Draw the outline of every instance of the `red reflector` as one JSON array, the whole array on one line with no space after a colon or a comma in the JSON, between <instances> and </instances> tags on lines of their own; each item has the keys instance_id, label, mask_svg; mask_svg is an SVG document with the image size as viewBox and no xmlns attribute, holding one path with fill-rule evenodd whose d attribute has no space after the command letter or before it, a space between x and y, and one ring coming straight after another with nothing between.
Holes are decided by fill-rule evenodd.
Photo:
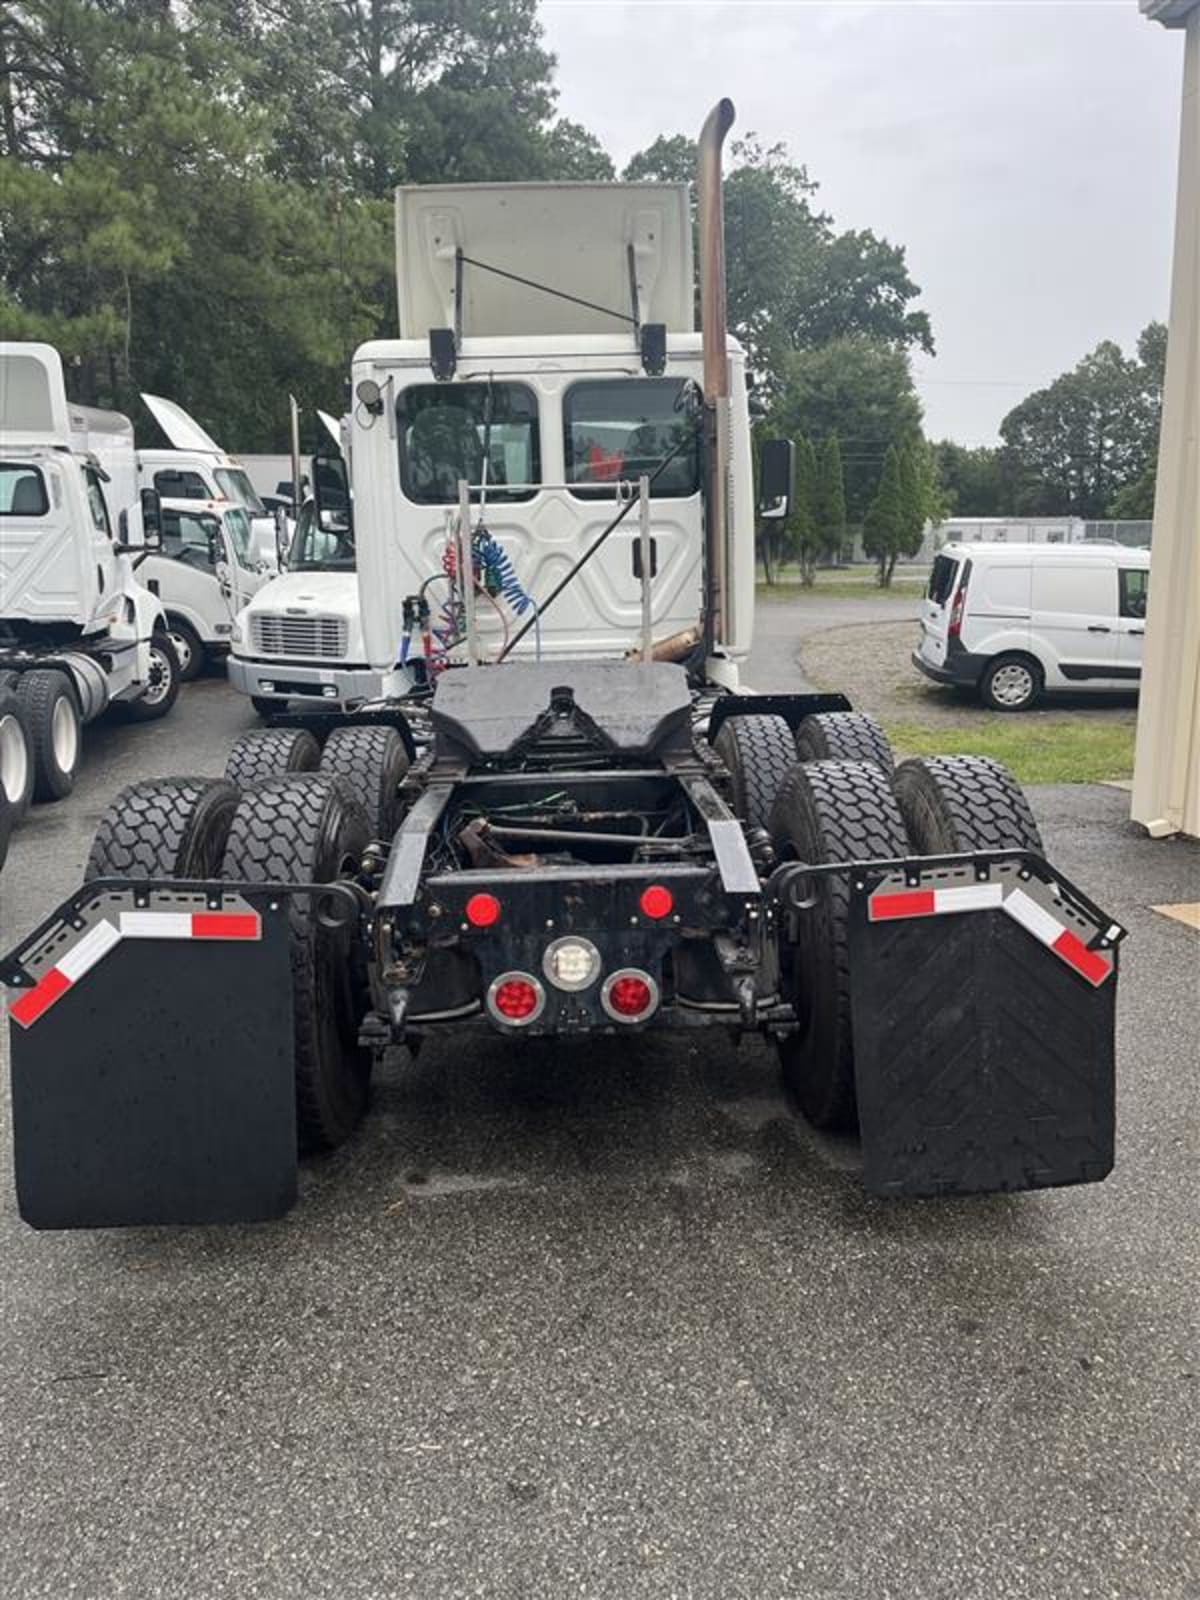
<instances>
[{"instance_id":1,"label":"red reflector","mask_svg":"<svg viewBox=\"0 0 1200 1600\"><path fill-rule=\"evenodd\" d=\"M499 985L493 996L493 1004L496 1011L504 1017L513 1020L524 1020L534 1013L539 1003L538 990L532 982L524 979L509 979Z\"/></svg>"},{"instance_id":2,"label":"red reflector","mask_svg":"<svg viewBox=\"0 0 1200 1600\"><path fill-rule=\"evenodd\" d=\"M642 892L639 902L641 911L647 918L660 919L670 914L674 904L672 892L666 886L654 884L649 886Z\"/></svg>"},{"instance_id":3,"label":"red reflector","mask_svg":"<svg viewBox=\"0 0 1200 1600\"><path fill-rule=\"evenodd\" d=\"M261 936L258 913L192 913L192 937L200 939L237 939L256 940Z\"/></svg>"},{"instance_id":4,"label":"red reflector","mask_svg":"<svg viewBox=\"0 0 1200 1600\"><path fill-rule=\"evenodd\" d=\"M465 909L466 918L472 926L483 928L491 927L500 919L501 907L499 900L489 893L477 893L468 899Z\"/></svg>"},{"instance_id":5,"label":"red reflector","mask_svg":"<svg viewBox=\"0 0 1200 1600\"><path fill-rule=\"evenodd\" d=\"M22 1026L28 1027L35 1021L71 987L71 981L56 968L51 968L32 989L26 991L9 1006L10 1016Z\"/></svg>"},{"instance_id":6,"label":"red reflector","mask_svg":"<svg viewBox=\"0 0 1200 1600\"><path fill-rule=\"evenodd\" d=\"M1083 975L1094 985L1098 985L1106 979L1111 969L1097 952L1090 950L1071 930L1064 930L1055 940L1052 949Z\"/></svg>"},{"instance_id":7,"label":"red reflector","mask_svg":"<svg viewBox=\"0 0 1200 1600\"><path fill-rule=\"evenodd\" d=\"M653 1001L651 988L645 979L631 975L616 978L608 990L609 1003L614 1011L625 1017L638 1017L649 1009Z\"/></svg>"},{"instance_id":8,"label":"red reflector","mask_svg":"<svg viewBox=\"0 0 1200 1600\"><path fill-rule=\"evenodd\" d=\"M887 894L876 894L869 902L870 921L915 917L935 914L935 892L922 890Z\"/></svg>"}]
</instances>

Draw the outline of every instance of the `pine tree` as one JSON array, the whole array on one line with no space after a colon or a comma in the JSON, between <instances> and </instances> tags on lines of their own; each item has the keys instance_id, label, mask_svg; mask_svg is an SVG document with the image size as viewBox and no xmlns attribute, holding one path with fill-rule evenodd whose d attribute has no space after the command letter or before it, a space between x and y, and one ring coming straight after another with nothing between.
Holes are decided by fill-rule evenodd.
<instances>
[{"instance_id":1,"label":"pine tree","mask_svg":"<svg viewBox=\"0 0 1200 1600\"><path fill-rule=\"evenodd\" d=\"M799 561L802 585L809 587L815 583L816 563L821 550L821 537L817 514L819 486L819 471L816 451L810 439L802 437L796 441L796 477L790 525L792 544Z\"/></svg>"},{"instance_id":2,"label":"pine tree","mask_svg":"<svg viewBox=\"0 0 1200 1600\"><path fill-rule=\"evenodd\" d=\"M838 435L829 434L820 456L816 517L823 552L829 560L837 560L841 552L847 521L843 466Z\"/></svg>"},{"instance_id":3,"label":"pine tree","mask_svg":"<svg viewBox=\"0 0 1200 1600\"><path fill-rule=\"evenodd\" d=\"M901 466L901 450L892 444L887 451L877 492L868 510L863 527L863 549L877 563L879 586L890 586L896 560L905 538L905 505Z\"/></svg>"}]
</instances>

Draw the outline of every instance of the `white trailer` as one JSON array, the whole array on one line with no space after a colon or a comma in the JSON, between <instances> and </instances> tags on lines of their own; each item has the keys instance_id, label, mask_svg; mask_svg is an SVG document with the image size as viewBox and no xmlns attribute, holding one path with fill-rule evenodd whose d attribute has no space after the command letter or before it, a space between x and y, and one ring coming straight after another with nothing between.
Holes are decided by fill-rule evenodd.
<instances>
[{"instance_id":1,"label":"white trailer","mask_svg":"<svg viewBox=\"0 0 1200 1600\"><path fill-rule=\"evenodd\" d=\"M112 705L121 705L135 721L162 717L174 703L180 678L161 603L136 577L133 558L157 546L156 497L147 497L151 514L144 525L131 425L125 417L68 403L60 355L49 345L37 343L1 343L0 358L0 676L4 790L10 815L21 813L32 798L57 799L71 792L80 759L80 727ZM18 728L24 731L25 755L20 755Z\"/></svg>"}]
</instances>

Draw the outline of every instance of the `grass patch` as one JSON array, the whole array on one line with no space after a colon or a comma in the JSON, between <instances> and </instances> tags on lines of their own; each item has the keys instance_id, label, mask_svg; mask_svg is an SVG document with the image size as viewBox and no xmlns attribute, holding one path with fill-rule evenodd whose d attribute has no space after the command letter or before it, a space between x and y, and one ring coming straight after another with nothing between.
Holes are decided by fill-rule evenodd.
<instances>
[{"instance_id":1,"label":"grass patch","mask_svg":"<svg viewBox=\"0 0 1200 1600\"><path fill-rule=\"evenodd\" d=\"M756 597L765 601L791 601L809 599L858 599L912 601L922 596L926 586L924 581L895 579L889 588L881 588L872 581L818 576L816 583L807 588L798 581L786 581L768 585L761 581L756 584Z\"/></svg>"},{"instance_id":2,"label":"grass patch","mask_svg":"<svg viewBox=\"0 0 1200 1600\"><path fill-rule=\"evenodd\" d=\"M1133 768L1135 719L1116 721L1093 719L1084 712L1071 716L993 714L972 727L953 723L941 726L911 722L891 722L886 728L899 756L962 754L989 756L1004 762L1022 783L1035 784L1098 782L1131 777Z\"/></svg>"}]
</instances>

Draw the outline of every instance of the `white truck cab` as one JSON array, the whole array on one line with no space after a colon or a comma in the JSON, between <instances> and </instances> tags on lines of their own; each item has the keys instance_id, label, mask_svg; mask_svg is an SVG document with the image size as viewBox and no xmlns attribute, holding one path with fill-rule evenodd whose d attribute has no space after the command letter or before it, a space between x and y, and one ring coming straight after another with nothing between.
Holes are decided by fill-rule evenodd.
<instances>
[{"instance_id":1,"label":"white truck cab","mask_svg":"<svg viewBox=\"0 0 1200 1600\"><path fill-rule=\"evenodd\" d=\"M272 576L258 555L248 516L242 507L225 502L185 499L161 501L161 550L148 556L138 567L138 578L161 599L183 682L198 677L207 660L225 656L229 652L236 615Z\"/></svg>"},{"instance_id":2,"label":"white truck cab","mask_svg":"<svg viewBox=\"0 0 1200 1600\"><path fill-rule=\"evenodd\" d=\"M1150 550L1086 542L1079 544L947 544L935 558L922 610L919 642L912 658L915 666L934 681L974 690L988 708L1007 712L1031 709L1044 691L1107 692L1136 689L1140 681L1150 562Z\"/></svg>"},{"instance_id":3,"label":"white truck cab","mask_svg":"<svg viewBox=\"0 0 1200 1600\"><path fill-rule=\"evenodd\" d=\"M184 409L169 399L144 392L141 398L173 447L169 449L142 449L138 455L142 486L154 488L164 500L190 499L227 502L242 508L249 517L258 559L273 569L277 566L275 519L257 494L244 467L235 457L228 455Z\"/></svg>"},{"instance_id":4,"label":"white truck cab","mask_svg":"<svg viewBox=\"0 0 1200 1600\"><path fill-rule=\"evenodd\" d=\"M691 225L686 184L512 184L410 188L397 191L397 263L401 339L364 344L353 357L351 438L361 603L367 659L378 670L417 652L429 673L467 659L467 645L446 611L461 484L466 483L482 592L473 610L478 658L620 658L637 649L651 631L656 650L672 639L696 639L703 598L706 538L720 570L720 613L708 648L710 677L732 687L750 646L753 621L753 481L744 354L734 339L722 340L729 382L720 436L726 467L725 527L714 551L702 508L703 469L694 418L705 374L704 341L695 327ZM643 616L640 511L632 503L642 476L649 477L650 617ZM429 628L412 619L428 606ZM631 513L605 533L622 506Z\"/></svg>"},{"instance_id":5,"label":"white truck cab","mask_svg":"<svg viewBox=\"0 0 1200 1600\"><path fill-rule=\"evenodd\" d=\"M58 799L72 789L81 751L80 728L112 704L123 705L136 721L164 716L174 702L180 680L160 600L137 579L132 558L157 544L157 528L144 526L131 423L122 416L68 403L59 353L46 343L0 343L0 677L22 703L31 760L14 803L22 810L32 796Z\"/></svg>"}]
</instances>

